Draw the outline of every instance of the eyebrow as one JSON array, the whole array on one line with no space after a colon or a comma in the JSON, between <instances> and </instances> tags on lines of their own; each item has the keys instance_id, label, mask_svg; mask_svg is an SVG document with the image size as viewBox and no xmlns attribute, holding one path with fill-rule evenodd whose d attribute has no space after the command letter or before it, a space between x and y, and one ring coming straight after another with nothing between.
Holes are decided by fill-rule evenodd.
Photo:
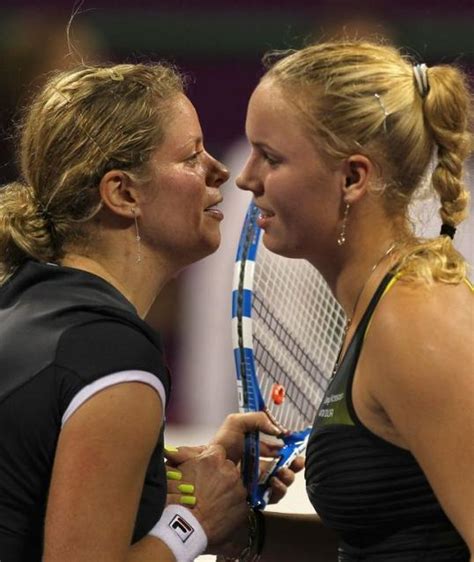
<instances>
[{"instance_id":1,"label":"eyebrow","mask_svg":"<svg viewBox=\"0 0 474 562\"><path fill-rule=\"evenodd\" d=\"M190 139L181 145L181 148L186 148L190 145L192 144L194 146L201 144L203 144L203 138L202 136L198 136Z\"/></svg>"},{"instance_id":2,"label":"eyebrow","mask_svg":"<svg viewBox=\"0 0 474 562\"><path fill-rule=\"evenodd\" d=\"M263 142L251 142L251 145L260 149L264 149L263 150L279 154L279 151L274 148Z\"/></svg>"}]
</instances>

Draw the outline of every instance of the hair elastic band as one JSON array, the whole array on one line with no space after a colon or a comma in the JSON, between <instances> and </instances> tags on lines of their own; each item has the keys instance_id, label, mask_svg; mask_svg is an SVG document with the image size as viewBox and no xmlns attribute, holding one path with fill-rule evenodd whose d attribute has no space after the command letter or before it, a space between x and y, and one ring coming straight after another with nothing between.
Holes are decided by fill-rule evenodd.
<instances>
[{"instance_id":1,"label":"hair elastic band","mask_svg":"<svg viewBox=\"0 0 474 562\"><path fill-rule=\"evenodd\" d=\"M44 207L40 207L37 211L37 213L45 222L50 223L52 220L52 216L50 212L45 208Z\"/></svg>"},{"instance_id":2,"label":"hair elastic band","mask_svg":"<svg viewBox=\"0 0 474 562\"><path fill-rule=\"evenodd\" d=\"M456 231L456 229L454 226L444 223L443 222L440 232L440 236L445 235L453 239Z\"/></svg>"},{"instance_id":3,"label":"hair elastic band","mask_svg":"<svg viewBox=\"0 0 474 562\"><path fill-rule=\"evenodd\" d=\"M429 86L427 72L428 68L425 63L420 63L422 64L417 64L413 66L413 72L416 84L421 97L425 98L429 91Z\"/></svg>"},{"instance_id":4,"label":"hair elastic band","mask_svg":"<svg viewBox=\"0 0 474 562\"><path fill-rule=\"evenodd\" d=\"M41 201L37 200L36 201L36 215L40 218L45 222L48 229L51 229L54 225L52 213L49 210Z\"/></svg>"},{"instance_id":5,"label":"hair elastic band","mask_svg":"<svg viewBox=\"0 0 474 562\"><path fill-rule=\"evenodd\" d=\"M387 133L387 125L386 120L388 116L389 115L387 111L384 103L381 96L377 93L372 94L374 95L374 96L377 100L382 110L384 115L383 126L384 132Z\"/></svg>"}]
</instances>

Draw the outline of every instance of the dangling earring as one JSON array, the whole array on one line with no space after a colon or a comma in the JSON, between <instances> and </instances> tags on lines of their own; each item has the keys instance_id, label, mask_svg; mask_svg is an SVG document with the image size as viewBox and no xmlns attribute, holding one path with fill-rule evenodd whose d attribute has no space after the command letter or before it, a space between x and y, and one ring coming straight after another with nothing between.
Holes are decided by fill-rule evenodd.
<instances>
[{"instance_id":1,"label":"dangling earring","mask_svg":"<svg viewBox=\"0 0 474 562\"><path fill-rule=\"evenodd\" d=\"M136 209L134 206L132 209L132 213L134 217L136 238L137 248L137 256L136 263L140 263L142 261L141 250L141 243L140 245L141 238L139 232L137 215L136 214Z\"/></svg>"},{"instance_id":2,"label":"dangling earring","mask_svg":"<svg viewBox=\"0 0 474 562\"><path fill-rule=\"evenodd\" d=\"M344 244L346 240L345 236L349 210L350 208L350 204L346 202L346 206L345 206L343 219L339 236L337 240L337 244L340 246L344 245Z\"/></svg>"}]
</instances>

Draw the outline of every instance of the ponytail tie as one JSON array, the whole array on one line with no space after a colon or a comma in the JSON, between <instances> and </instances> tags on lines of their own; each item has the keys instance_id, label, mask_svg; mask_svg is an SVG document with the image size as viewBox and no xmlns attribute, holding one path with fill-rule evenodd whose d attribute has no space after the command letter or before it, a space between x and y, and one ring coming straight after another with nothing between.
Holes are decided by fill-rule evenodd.
<instances>
[{"instance_id":1,"label":"ponytail tie","mask_svg":"<svg viewBox=\"0 0 474 562\"><path fill-rule=\"evenodd\" d=\"M440 236L444 235L449 237L449 238L453 239L456 231L456 229L454 226L444 223L443 222L440 232Z\"/></svg>"},{"instance_id":2,"label":"ponytail tie","mask_svg":"<svg viewBox=\"0 0 474 562\"><path fill-rule=\"evenodd\" d=\"M419 64L413 65L413 72L415 80L419 93L422 98L426 97L429 91L429 87L427 71L428 69L427 65L423 63Z\"/></svg>"}]
</instances>

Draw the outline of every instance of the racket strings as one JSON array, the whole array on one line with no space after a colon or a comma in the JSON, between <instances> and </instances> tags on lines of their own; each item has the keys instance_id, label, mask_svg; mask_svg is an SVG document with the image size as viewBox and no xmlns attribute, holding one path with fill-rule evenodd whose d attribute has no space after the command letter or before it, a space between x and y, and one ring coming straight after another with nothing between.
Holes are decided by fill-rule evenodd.
<instances>
[{"instance_id":1,"label":"racket strings","mask_svg":"<svg viewBox=\"0 0 474 562\"><path fill-rule=\"evenodd\" d=\"M255 269L252 306L254 350L260 389L265 403L273 416L283 425L293 431L303 429L312 423L327 386L341 344L344 327L344 314L321 275L304 260L286 259L271 253L260 243ZM272 401L272 392L275 384L284 386L286 399L279 405Z\"/></svg>"},{"instance_id":2,"label":"racket strings","mask_svg":"<svg viewBox=\"0 0 474 562\"><path fill-rule=\"evenodd\" d=\"M261 322L257 322L254 333L254 348L257 364L257 370L260 381L263 396L270 396L274 384L282 385L285 390L285 399L280 408L274 408L278 413L279 423L288 424L294 428L297 425L305 426L311 421L315 414L315 409L321 398L320 393L325 384L325 377L314 361L285 327L271 312L262 300L255 293L253 307ZM266 403L271 406L271 400Z\"/></svg>"}]
</instances>

